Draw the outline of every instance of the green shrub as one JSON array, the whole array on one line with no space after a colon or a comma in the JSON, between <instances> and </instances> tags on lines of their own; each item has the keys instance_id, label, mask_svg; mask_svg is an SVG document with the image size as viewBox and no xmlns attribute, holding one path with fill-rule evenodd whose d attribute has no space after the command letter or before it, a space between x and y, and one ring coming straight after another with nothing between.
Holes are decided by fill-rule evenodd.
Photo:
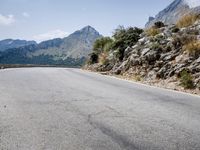
<instances>
[{"instance_id":1,"label":"green shrub","mask_svg":"<svg viewBox=\"0 0 200 150\"><path fill-rule=\"evenodd\" d=\"M161 28L165 26L163 22L159 21L157 22L155 22L154 25L155 28Z\"/></svg>"},{"instance_id":2,"label":"green shrub","mask_svg":"<svg viewBox=\"0 0 200 150\"><path fill-rule=\"evenodd\" d=\"M180 31L181 30L177 27L173 27L175 28L172 28L172 33L176 33Z\"/></svg>"},{"instance_id":3,"label":"green shrub","mask_svg":"<svg viewBox=\"0 0 200 150\"><path fill-rule=\"evenodd\" d=\"M193 89L194 88L194 84L191 74L190 76L190 72L189 74L186 70L183 70L180 74L180 85L184 87L186 89Z\"/></svg>"},{"instance_id":4,"label":"green shrub","mask_svg":"<svg viewBox=\"0 0 200 150\"><path fill-rule=\"evenodd\" d=\"M124 56L124 50L122 49L118 49L120 48L116 49L114 55L116 59L122 61Z\"/></svg>"},{"instance_id":5,"label":"green shrub","mask_svg":"<svg viewBox=\"0 0 200 150\"><path fill-rule=\"evenodd\" d=\"M140 37L140 35L143 31L142 29L138 28L134 27L136 28L130 27L126 29L122 26L118 27L120 28L117 28L113 34L114 41L112 47L113 50L117 50L117 56L116 54L117 59L121 61L122 59L123 61L124 53L124 52L127 47L131 47L136 44L137 40L138 41Z\"/></svg>"},{"instance_id":6,"label":"green shrub","mask_svg":"<svg viewBox=\"0 0 200 150\"><path fill-rule=\"evenodd\" d=\"M109 43L110 45L113 41L114 40L109 37L103 37L101 38L96 40L93 46L93 52L97 53L95 54L100 54L105 50L105 46Z\"/></svg>"},{"instance_id":7,"label":"green shrub","mask_svg":"<svg viewBox=\"0 0 200 150\"><path fill-rule=\"evenodd\" d=\"M93 46L93 54L91 54L90 62L96 62L96 59L98 55L98 60L101 61L100 63L104 62L106 59L104 54L108 54L111 50L116 51L116 60L123 60L124 54L125 49L130 46L130 47L136 44L140 37L140 35L143 31L142 29L138 28L134 27L136 28L128 27L130 28L125 28L121 26L118 28L117 28L113 34L113 39L109 37L103 37L99 39L96 40Z\"/></svg>"},{"instance_id":8,"label":"green shrub","mask_svg":"<svg viewBox=\"0 0 200 150\"><path fill-rule=\"evenodd\" d=\"M98 63L98 55L97 54L93 52L93 53L90 54L90 58L89 59L88 64L93 64Z\"/></svg>"},{"instance_id":9,"label":"green shrub","mask_svg":"<svg viewBox=\"0 0 200 150\"><path fill-rule=\"evenodd\" d=\"M112 51L112 49L113 41L111 42L109 42L104 45L103 51L106 52Z\"/></svg>"},{"instance_id":10,"label":"green shrub","mask_svg":"<svg viewBox=\"0 0 200 150\"><path fill-rule=\"evenodd\" d=\"M160 43L161 42L165 39L164 35L160 34L159 34L154 37L155 41L156 42Z\"/></svg>"},{"instance_id":11,"label":"green shrub","mask_svg":"<svg viewBox=\"0 0 200 150\"><path fill-rule=\"evenodd\" d=\"M156 42L152 44L150 48L151 50L162 51L163 48L162 47L159 43Z\"/></svg>"}]
</instances>

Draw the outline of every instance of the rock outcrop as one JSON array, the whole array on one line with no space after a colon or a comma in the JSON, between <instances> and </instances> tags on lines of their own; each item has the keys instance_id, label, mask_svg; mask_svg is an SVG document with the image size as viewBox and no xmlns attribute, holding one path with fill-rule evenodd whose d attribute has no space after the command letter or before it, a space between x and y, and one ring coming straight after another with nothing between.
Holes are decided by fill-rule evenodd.
<instances>
[{"instance_id":1,"label":"rock outcrop","mask_svg":"<svg viewBox=\"0 0 200 150\"><path fill-rule=\"evenodd\" d=\"M145 32L140 35L140 39L138 41L135 45L131 47L127 47L124 52L124 56L123 61L115 61L114 55L115 51L110 52L108 59L109 59L109 63L104 65L98 64L93 65L95 66L90 66L90 69L98 71L106 72L110 74L127 75L133 77L137 77L137 80L141 80L146 83L154 83L154 82L163 84L163 81L165 81L166 87L169 82L173 82L177 86L179 86L181 73L184 71L188 72L188 74L191 74L194 85L196 90L200 91L200 46L194 48L194 51L191 51L185 47L188 43L195 41L200 43L200 21L196 21L195 24L186 28L178 28L174 25L167 26L159 28L159 33L154 36L150 36ZM175 86L172 88L176 88Z\"/></svg>"}]
</instances>

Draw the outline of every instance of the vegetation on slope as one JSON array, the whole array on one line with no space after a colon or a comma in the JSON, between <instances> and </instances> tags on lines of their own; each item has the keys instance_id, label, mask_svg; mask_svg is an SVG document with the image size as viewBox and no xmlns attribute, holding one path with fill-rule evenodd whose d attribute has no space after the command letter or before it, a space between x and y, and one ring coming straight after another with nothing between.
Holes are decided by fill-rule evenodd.
<instances>
[{"instance_id":1,"label":"vegetation on slope","mask_svg":"<svg viewBox=\"0 0 200 150\"><path fill-rule=\"evenodd\" d=\"M96 63L101 62L105 62L106 56L108 57L108 53L114 51L116 60L121 61L122 61L124 57L124 53L125 49L129 46L131 47L132 46L137 42L140 37L140 35L143 31L142 29L138 28L134 27L136 28L128 27L130 28L124 28L123 26L119 26L114 32L112 38L110 37L103 37L99 39L96 40L93 47L93 51L90 57L89 63L92 64ZM102 63L104 64L106 63Z\"/></svg>"},{"instance_id":2,"label":"vegetation on slope","mask_svg":"<svg viewBox=\"0 0 200 150\"><path fill-rule=\"evenodd\" d=\"M186 14L188 15L184 15L179 21L178 19L177 26L177 27L181 28L188 27L192 25L198 20L200 19L200 16L196 14Z\"/></svg>"},{"instance_id":3,"label":"vegetation on slope","mask_svg":"<svg viewBox=\"0 0 200 150\"><path fill-rule=\"evenodd\" d=\"M132 28L134 27L125 28L121 26L114 31L112 37L103 37L95 41L93 48L93 52L90 54L89 65L92 70L102 71L106 71L110 73L123 75L128 74L140 78L140 80L149 82L154 81L167 80L171 79L173 82L177 82L186 89L196 88L200 89L200 20L198 19L198 15L191 14L191 16L185 16L178 21L176 25L165 25L161 22L156 22L151 28L144 30L137 28L138 27ZM188 24L184 23L187 22Z\"/></svg>"}]
</instances>

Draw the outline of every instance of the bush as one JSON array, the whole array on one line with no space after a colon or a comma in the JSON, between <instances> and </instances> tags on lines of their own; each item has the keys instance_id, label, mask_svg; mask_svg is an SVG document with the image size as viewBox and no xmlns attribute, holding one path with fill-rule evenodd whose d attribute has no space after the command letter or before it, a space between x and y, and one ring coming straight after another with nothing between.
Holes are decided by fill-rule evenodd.
<instances>
[{"instance_id":1,"label":"bush","mask_svg":"<svg viewBox=\"0 0 200 150\"><path fill-rule=\"evenodd\" d=\"M159 34L154 37L155 41L156 42L161 43L165 38L166 37L161 34Z\"/></svg>"},{"instance_id":2,"label":"bush","mask_svg":"<svg viewBox=\"0 0 200 150\"><path fill-rule=\"evenodd\" d=\"M180 28L188 27L192 25L199 19L199 15L193 14L188 14L190 15L186 15L181 18L177 23L177 26Z\"/></svg>"},{"instance_id":3,"label":"bush","mask_svg":"<svg viewBox=\"0 0 200 150\"><path fill-rule=\"evenodd\" d=\"M185 35L174 36L173 39L172 44L173 44L175 48L179 48L183 46L184 45L186 45L192 41L196 40L196 36L187 34L183 34Z\"/></svg>"},{"instance_id":4,"label":"bush","mask_svg":"<svg viewBox=\"0 0 200 150\"><path fill-rule=\"evenodd\" d=\"M142 81L142 77L140 75L136 75L135 77L135 81Z\"/></svg>"},{"instance_id":5,"label":"bush","mask_svg":"<svg viewBox=\"0 0 200 150\"><path fill-rule=\"evenodd\" d=\"M184 87L186 89L193 89L194 87L194 83L191 75L185 70L183 70L180 75L180 85Z\"/></svg>"},{"instance_id":6,"label":"bush","mask_svg":"<svg viewBox=\"0 0 200 150\"><path fill-rule=\"evenodd\" d=\"M117 28L113 34L114 41L112 47L112 49L117 50L117 56L116 54L117 59L121 61L122 59L123 61L124 53L124 52L127 47L131 47L136 44L137 40L138 41L140 37L140 35L143 31L144 30L135 27L135 28L130 27L126 29L122 26L118 27L120 28Z\"/></svg>"},{"instance_id":7,"label":"bush","mask_svg":"<svg viewBox=\"0 0 200 150\"><path fill-rule=\"evenodd\" d=\"M146 30L147 37L148 36L155 36L159 34L160 32L160 30L158 28L152 27Z\"/></svg>"},{"instance_id":8,"label":"bush","mask_svg":"<svg viewBox=\"0 0 200 150\"><path fill-rule=\"evenodd\" d=\"M114 50L117 52L115 56L116 56L116 60L118 60L122 61L124 56L124 52L127 47L135 45L138 40L139 40L140 36L140 35L143 31L142 29L138 28L135 27L135 28L130 27L128 28L127 29L121 26L118 28L117 28L113 34L113 39L109 37L103 37L99 39L96 40L93 46L93 54L91 54L89 63L90 62L95 63L97 58L98 59L97 62L98 61L103 64L105 63L106 57L108 53L112 50Z\"/></svg>"},{"instance_id":9,"label":"bush","mask_svg":"<svg viewBox=\"0 0 200 150\"><path fill-rule=\"evenodd\" d=\"M97 53L95 54L100 54L105 50L105 46L109 43L110 44L112 44L113 41L114 40L109 37L103 37L101 38L96 40L93 46L93 52Z\"/></svg>"},{"instance_id":10,"label":"bush","mask_svg":"<svg viewBox=\"0 0 200 150\"><path fill-rule=\"evenodd\" d=\"M198 56L200 53L200 41L196 40L193 40L183 46L183 50L187 51L190 55Z\"/></svg>"},{"instance_id":11,"label":"bush","mask_svg":"<svg viewBox=\"0 0 200 150\"><path fill-rule=\"evenodd\" d=\"M175 28L172 28L172 33L176 33L180 31L181 30L177 27L173 27Z\"/></svg>"},{"instance_id":12,"label":"bush","mask_svg":"<svg viewBox=\"0 0 200 150\"><path fill-rule=\"evenodd\" d=\"M106 52L112 51L112 49L113 41L111 42L109 42L104 45L103 51Z\"/></svg>"},{"instance_id":13,"label":"bush","mask_svg":"<svg viewBox=\"0 0 200 150\"><path fill-rule=\"evenodd\" d=\"M155 28L161 28L165 26L163 22L159 21L157 22L155 22L154 25Z\"/></svg>"},{"instance_id":14,"label":"bush","mask_svg":"<svg viewBox=\"0 0 200 150\"><path fill-rule=\"evenodd\" d=\"M88 62L88 64L93 64L98 63L98 55L97 54L93 52L93 53L90 54L90 58Z\"/></svg>"},{"instance_id":15,"label":"bush","mask_svg":"<svg viewBox=\"0 0 200 150\"><path fill-rule=\"evenodd\" d=\"M102 53L100 54L98 62L102 65L107 65L109 62L108 58L108 54L104 52L105 53Z\"/></svg>"},{"instance_id":16,"label":"bush","mask_svg":"<svg viewBox=\"0 0 200 150\"><path fill-rule=\"evenodd\" d=\"M156 43L153 43L150 47L151 50L160 51L162 51L163 48L162 47L159 43L155 42Z\"/></svg>"},{"instance_id":17,"label":"bush","mask_svg":"<svg viewBox=\"0 0 200 150\"><path fill-rule=\"evenodd\" d=\"M115 53L114 54L115 58L118 58L116 59L122 61L124 57L124 49L118 49L120 48L116 49Z\"/></svg>"}]
</instances>

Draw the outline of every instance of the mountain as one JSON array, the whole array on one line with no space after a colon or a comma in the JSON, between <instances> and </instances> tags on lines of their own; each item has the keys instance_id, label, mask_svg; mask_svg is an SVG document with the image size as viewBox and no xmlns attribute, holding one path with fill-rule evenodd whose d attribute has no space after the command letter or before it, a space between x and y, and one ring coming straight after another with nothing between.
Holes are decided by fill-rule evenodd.
<instances>
[{"instance_id":1,"label":"mountain","mask_svg":"<svg viewBox=\"0 0 200 150\"><path fill-rule=\"evenodd\" d=\"M70 57L71 58L78 59L83 57L87 57L90 52L91 54L91 51L93 44L97 38L101 37L101 36L94 28L90 26L89 26L84 27L84 28L73 33L67 37L63 39L56 39L48 41L43 42L38 45L39 46L39 50L35 51L35 53L32 53L32 56L38 56L43 54L52 56L56 59L63 59L63 60ZM49 45L51 46L46 48L41 45Z\"/></svg>"},{"instance_id":2,"label":"mountain","mask_svg":"<svg viewBox=\"0 0 200 150\"><path fill-rule=\"evenodd\" d=\"M14 48L12 48L0 53L0 63L3 64L32 64L53 65L59 65L78 66L84 63L84 62L88 56L89 53L91 53L92 48L94 41L102 36L91 26L88 26L84 27L84 28L73 33L67 37L62 39L59 38L46 41L42 42L38 44L33 44L26 46Z\"/></svg>"},{"instance_id":3,"label":"mountain","mask_svg":"<svg viewBox=\"0 0 200 150\"><path fill-rule=\"evenodd\" d=\"M155 17L150 17L148 22L145 24L146 28L151 27L155 22L160 21L164 22L166 24L175 24L179 18L180 19L183 16L190 13L200 13L200 0L174 0L172 3L163 10L158 13Z\"/></svg>"},{"instance_id":4,"label":"mountain","mask_svg":"<svg viewBox=\"0 0 200 150\"><path fill-rule=\"evenodd\" d=\"M8 49L17 48L29 45L38 44L34 41L32 41L20 40L7 39L0 41L0 50L1 52L7 50Z\"/></svg>"}]
</instances>

